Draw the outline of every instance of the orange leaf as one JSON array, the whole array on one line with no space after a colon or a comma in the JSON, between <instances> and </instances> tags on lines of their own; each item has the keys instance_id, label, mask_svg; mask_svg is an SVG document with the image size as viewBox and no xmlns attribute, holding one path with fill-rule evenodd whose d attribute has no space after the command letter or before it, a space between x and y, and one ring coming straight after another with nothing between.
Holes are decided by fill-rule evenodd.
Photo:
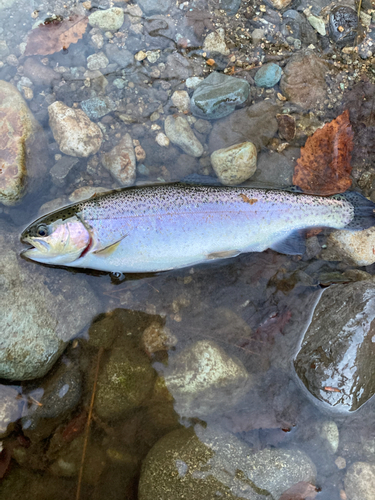
<instances>
[{"instance_id":1,"label":"orange leaf","mask_svg":"<svg viewBox=\"0 0 375 500\"><path fill-rule=\"evenodd\" d=\"M86 30L88 19L89 18L82 16L75 15L62 21L58 20L40 25L38 27L31 31L28 37L27 44L24 55L26 56L37 55L46 55L55 53L68 48L70 44L75 43L80 39L81 39Z\"/></svg>"},{"instance_id":2,"label":"orange leaf","mask_svg":"<svg viewBox=\"0 0 375 500\"><path fill-rule=\"evenodd\" d=\"M317 493L316 487L309 483L303 481L296 484L283 493L279 500L312 500L316 497Z\"/></svg>"},{"instance_id":3,"label":"orange leaf","mask_svg":"<svg viewBox=\"0 0 375 500\"><path fill-rule=\"evenodd\" d=\"M293 178L293 183L298 186L306 193L327 195L344 192L351 186L352 182L350 175L351 171L351 167L350 163L353 146L353 134L351 125L349 119L349 111L345 110L342 114L322 128L317 130L312 136L308 138L305 145L301 150L301 156L297 161Z\"/></svg>"},{"instance_id":4,"label":"orange leaf","mask_svg":"<svg viewBox=\"0 0 375 500\"><path fill-rule=\"evenodd\" d=\"M210 66L214 66L215 64L215 60L213 59L208 59L206 62L206 64Z\"/></svg>"}]
</instances>

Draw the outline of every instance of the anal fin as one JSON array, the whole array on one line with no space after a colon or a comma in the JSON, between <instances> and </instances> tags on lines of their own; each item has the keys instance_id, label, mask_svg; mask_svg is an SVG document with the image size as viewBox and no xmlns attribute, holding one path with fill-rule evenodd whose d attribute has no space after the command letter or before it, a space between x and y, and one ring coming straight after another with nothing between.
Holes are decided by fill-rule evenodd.
<instances>
[{"instance_id":1,"label":"anal fin","mask_svg":"<svg viewBox=\"0 0 375 500\"><path fill-rule=\"evenodd\" d=\"M269 247L273 250L280 253L290 255L302 255L305 253L306 245L305 240L305 236L298 231L295 231L289 235L285 238L273 244Z\"/></svg>"}]
</instances>

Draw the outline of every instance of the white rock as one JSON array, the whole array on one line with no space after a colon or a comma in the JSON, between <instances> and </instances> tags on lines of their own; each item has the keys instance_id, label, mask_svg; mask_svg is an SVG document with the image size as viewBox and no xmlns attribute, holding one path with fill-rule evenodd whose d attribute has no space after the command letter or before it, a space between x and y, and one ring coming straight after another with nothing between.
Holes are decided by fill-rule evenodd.
<instances>
[{"instance_id":1,"label":"white rock","mask_svg":"<svg viewBox=\"0 0 375 500\"><path fill-rule=\"evenodd\" d=\"M327 242L328 248L332 248L337 254L352 261L355 265L360 266L372 265L375 261L375 226L361 231L340 230L333 232L328 238Z\"/></svg>"},{"instance_id":2,"label":"white rock","mask_svg":"<svg viewBox=\"0 0 375 500\"><path fill-rule=\"evenodd\" d=\"M169 360L169 365L164 375L167 387L175 401L175 409L181 416L193 416L197 417L208 415L218 410L228 409L238 402L249 389L250 376L241 362L237 358L228 356L214 341L199 341L191 345Z\"/></svg>"},{"instance_id":3,"label":"white rock","mask_svg":"<svg viewBox=\"0 0 375 500\"><path fill-rule=\"evenodd\" d=\"M194 134L186 118L176 115L169 115L165 121L165 132L170 141L179 146L185 153L195 157L200 157L203 153L204 149L202 145Z\"/></svg>"},{"instance_id":4,"label":"white rock","mask_svg":"<svg viewBox=\"0 0 375 500\"><path fill-rule=\"evenodd\" d=\"M170 145L170 141L168 137L162 132L159 132L156 136L155 140L157 143L158 144L163 147L167 147Z\"/></svg>"},{"instance_id":5,"label":"white rock","mask_svg":"<svg viewBox=\"0 0 375 500\"><path fill-rule=\"evenodd\" d=\"M209 34L204 41L203 50L213 53L219 53L225 55L229 55L230 51L226 45L225 40L225 32L223 28L219 28L218 30Z\"/></svg>"},{"instance_id":6,"label":"white rock","mask_svg":"<svg viewBox=\"0 0 375 500\"><path fill-rule=\"evenodd\" d=\"M109 60L103 52L101 52L94 54L90 55L87 59L87 68L90 70L97 70L105 68L109 64Z\"/></svg>"},{"instance_id":7,"label":"white rock","mask_svg":"<svg viewBox=\"0 0 375 500\"><path fill-rule=\"evenodd\" d=\"M94 27L98 27L104 31L118 31L121 27L124 22L124 12L121 8L115 7L110 9L104 10L99 10L95 12L88 17L89 24Z\"/></svg>"},{"instance_id":8,"label":"white rock","mask_svg":"<svg viewBox=\"0 0 375 500\"><path fill-rule=\"evenodd\" d=\"M326 439L329 449L332 454L336 454L339 444L339 431L337 426L334 421L324 421L321 425L320 430L320 434L323 439Z\"/></svg>"},{"instance_id":9,"label":"white rock","mask_svg":"<svg viewBox=\"0 0 375 500\"><path fill-rule=\"evenodd\" d=\"M189 95L187 91L177 90L179 91L176 91L172 94L171 99L173 103L178 109L181 112L189 111L190 109L190 99Z\"/></svg>"},{"instance_id":10,"label":"white rock","mask_svg":"<svg viewBox=\"0 0 375 500\"><path fill-rule=\"evenodd\" d=\"M226 185L234 185L239 184L250 178L256 172L257 152L255 145L250 142L244 142L230 147L221 149L216 151L211 154L211 162L214 170L222 183Z\"/></svg>"},{"instance_id":11,"label":"white rock","mask_svg":"<svg viewBox=\"0 0 375 500\"><path fill-rule=\"evenodd\" d=\"M345 491L349 500L374 500L375 484L375 465L365 462L354 462L348 470L345 479Z\"/></svg>"},{"instance_id":12,"label":"white rock","mask_svg":"<svg viewBox=\"0 0 375 500\"><path fill-rule=\"evenodd\" d=\"M101 146L102 140L102 133L99 127L89 119L87 115L82 110L70 108L60 101L56 101L48 107L49 119L49 123L55 139L58 144L61 151L66 154L77 157L86 157L97 152Z\"/></svg>"},{"instance_id":13,"label":"white rock","mask_svg":"<svg viewBox=\"0 0 375 500\"><path fill-rule=\"evenodd\" d=\"M130 134L125 134L118 144L109 152L102 155L102 165L108 170L121 186L128 186L134 183L136 176L136 160L133 143Z\"/></svg>"}]
</instances>

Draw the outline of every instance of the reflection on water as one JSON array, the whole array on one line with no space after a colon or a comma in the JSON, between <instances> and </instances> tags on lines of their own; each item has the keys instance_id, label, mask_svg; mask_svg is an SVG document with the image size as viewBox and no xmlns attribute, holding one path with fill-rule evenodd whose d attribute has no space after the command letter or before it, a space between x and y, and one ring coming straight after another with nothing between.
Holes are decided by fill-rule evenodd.
<instances>
[{"instance_id":1,"label":"reflection on water","mask_svg":"<svg viewBox=\"0 0 375 500\"><path fill-rule=\"evenodd\" d=\"M180 2L141 0L137 3L99 1L32 3L22 0L0 0L0 210L1 224L0 313L2 332L0 343L0 499L176 499L373 500L375 437L373 418L372 316L363 298L371 302L373 265L358 269L341 254L333 253L325 232L309 236L303 258L285 256L272 251L244 255L222 262L158 274L118 276L38 265L20 258L19 234L34 217L104 191L126 185L179 180L192 173L234 178L237 183L252 176L254 183L280 188L290 185L301 146L316 129L342 112L341 102L344 98L356 134L353 155L353 185L375 200L372 142L372 18L371 1L361 8L362 31L357 32L354 2L331 14L328 0L310 6L304 1L241 2L236 0ZM357 412L336 413L307 393L308 382L293 363L306 329L321 327L315 353L358 388L351 397L370 399ZM329 338L341 321L338 304L347 315L348 348L336 355ZM343 386L334 378L314 381L324 401L338 399ZM248 162L219 155L218 161L210 153L243 142ZM311 349L304 359L304 372L318 373ZM322 288L339 283L331 303L323 300ZM358 345L355 328L365 329L365 340ZM358 281L362 295L346 291ZM355 358L360 375L347 364ZM360 71L368 75L358 84Z\"/></svg>"}]
</instances>

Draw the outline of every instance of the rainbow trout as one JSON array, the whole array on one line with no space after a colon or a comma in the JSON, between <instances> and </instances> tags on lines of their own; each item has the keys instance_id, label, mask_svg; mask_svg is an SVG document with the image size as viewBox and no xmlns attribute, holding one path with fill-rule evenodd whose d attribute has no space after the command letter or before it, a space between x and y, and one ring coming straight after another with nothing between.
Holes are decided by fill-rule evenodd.
<instances>
[{"instance_id":1,"label":"rainbow trout","mask_svg":"<svg viewBox=\"0 0 375 500\"><path fill-rule=\"evenodd\" d=\"M128 188L97 196L61 209L39 218L23 231L21 239L33 246L22 253L36 262L113 272L154 272L184 267L214 260L232 257L244 252L260 252L270 248L281 253L301 255L304 251L304 239L301 230L317 227L358 230L370 227L375 223L374 204L358 193L350 192L329 197L322 197L284 191L235 187L191 186L178 184Z\"/></svg>"}]
</instances>

